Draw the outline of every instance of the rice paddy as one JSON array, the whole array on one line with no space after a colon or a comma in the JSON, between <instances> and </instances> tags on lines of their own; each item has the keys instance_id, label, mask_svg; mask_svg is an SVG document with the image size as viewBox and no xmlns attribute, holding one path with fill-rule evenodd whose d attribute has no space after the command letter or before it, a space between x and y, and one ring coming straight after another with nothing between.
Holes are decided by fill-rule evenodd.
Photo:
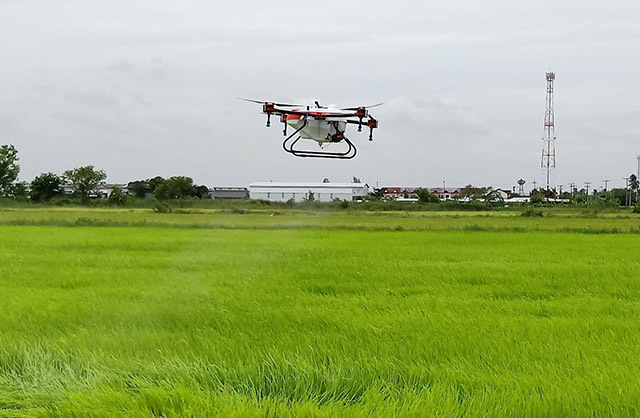
<instances>
[{"instance_id":1,"label":"rice paddy","mask_svg":"<svg viewBox=\"0 0 640 418\"><path fill-rule=\"evenodd\" d=\"M147 210L49 209L1 209L0 229L0 416L433 416L637 416L640 409L640 216L629 214L589 214L553 211L540 218L521 217L519 212L475 213L398 213L262 211L239 213L212 211L160 214Z\"/></svg>"}]
</instances>

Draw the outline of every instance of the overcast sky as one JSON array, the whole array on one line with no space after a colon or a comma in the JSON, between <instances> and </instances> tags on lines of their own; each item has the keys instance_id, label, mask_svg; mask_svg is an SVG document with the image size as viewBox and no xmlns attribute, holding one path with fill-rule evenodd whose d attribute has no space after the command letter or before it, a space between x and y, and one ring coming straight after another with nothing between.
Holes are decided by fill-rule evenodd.
<instances>
[{"instance_id":1,"label":"overcast sky","mask_svg":"<svg viewBox=\"0 0 640 418\"><path fill-rule=\"evenodd\" d=\"M436 1L298 2L171 0L0 0L0 144L14 144L19 152L22 180L29 181L42 172L58 172L88 164L107 171L109 182L123 182L159 176L186 175L207 186L245 186L254 181L349 181L355 175L371 185L390 186L463 186L467 184L512 187L520 177L527 181L527 188L544 179L540 168L546 89L545 71L556 72L555 99L557 167L556 184L592 182L592 188L610 179L609 187L624 185L622 178L637 170L636 154L640 154L640 2L588 0L519 2L511 1ZM351 126L347 133L360 151L354 160L342 161L296 158L282 151L281 124L266 128L260 105L239 101L235 97L300 103L318 101L345 107L385 102L370 112L381 122L373 143Z\"/></svg>"}]
</instances>

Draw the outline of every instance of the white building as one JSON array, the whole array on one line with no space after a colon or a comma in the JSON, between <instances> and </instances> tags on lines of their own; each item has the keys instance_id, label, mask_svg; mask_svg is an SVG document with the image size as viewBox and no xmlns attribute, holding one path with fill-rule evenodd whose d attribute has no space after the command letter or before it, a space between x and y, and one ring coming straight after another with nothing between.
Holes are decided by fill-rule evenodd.
<instances>
[{"instance_id":1,"label":"white building","mask_svg":"<svg viewBox=\"0 0 640 418\"><path fill-rule=\"evenodd\" d=\"M124 195L129 195L128 184L115 184L101 183L95 191L90 192L89 197L91 198L95 198L97 197L105 199L109 198L115 188L119 188Z\"/></svg>"},{"instance_id":2,"label":"white building","mask_svg":"<svg viewBox=\"0 0 640 418\"><path fill-rule=\"evenodd\" d=\"M336 199L351 201L361 199L369 194L369 185L361 183L300 183L278 182L257 182L249 184L249 194L251 199L256 199L274 201L287 201L291 199L298 202L309 199L312 193L314 200L327 202Z\"/></svg>"}]
</instances>

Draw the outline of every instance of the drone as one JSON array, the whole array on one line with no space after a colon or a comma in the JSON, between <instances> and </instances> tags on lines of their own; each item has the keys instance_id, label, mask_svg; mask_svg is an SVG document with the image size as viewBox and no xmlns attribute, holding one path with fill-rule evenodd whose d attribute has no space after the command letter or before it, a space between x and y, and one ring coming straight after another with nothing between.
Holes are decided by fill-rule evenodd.
<instances>
[{"instance_id":1,"label":"drone","mask_svg":"<svg viewBox=\"0 0 640 418\"><path fill-rule=\"evenodd\" d=\"M263 113L267 115L266 127L271 127L271 115L278 115L284 127L282 134L286 137L282 144L285 151L297 157L348 159L354 158L357 152L355 145L345 136L345 131L348 124L358 125L358 132L362 131L362 126L369 127L369 140L373 141L373 130L378 127L378 121L369 114L368 109L382 105L382 102L371 106L363 106L347 108L340 108L335 105L322 106L315 100L315 107L302 105L268 102L249 99L239 99L246 101L263 105ZM301 139L314 140L319 146L321 150L312 150L296 147ZM340 151L333 151L325 149L328 145L342 143L346 144L346 150ZM292 128L294 132L287 136L288 127Z\"/></svg>"}]
</instances>

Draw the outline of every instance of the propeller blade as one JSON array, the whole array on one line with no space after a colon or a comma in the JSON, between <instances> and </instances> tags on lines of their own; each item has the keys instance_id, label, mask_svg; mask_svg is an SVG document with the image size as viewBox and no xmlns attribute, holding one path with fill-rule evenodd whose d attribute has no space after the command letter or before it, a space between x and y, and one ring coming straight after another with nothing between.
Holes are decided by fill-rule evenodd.
<instances>
[{"instance_id":1,"label":"propeller blade","mask_svg":"<svg viewBox=\"0 0 640 418\"><path fill-rule=\"evenodd\" d=\"M380 106L384 104L383 102L368 106L360 106L363 107L366 109L368 109ZM361 107L353 107L349 108L341 108L341 110L352 111L356 111Z\"/></svg>"},{"instance_id":2,"label":"propeller blade","mask_svg":"<svg viewBox=\"0 0 640 418\"><path fill-rule=\"evenodd\" d=\"M273 103L274 106L283 107L305 107L302 105L294 104L278 103ZM236 98L236 99L245 101L253 103L262 104L270 103L271 102L242 98Z\"/></svg>"},{"instance_id":3,"label":"propeller blade","mask_svg":"<svg viewBox=\"0 0 640 418\"><path fill-rule=\"evenodd\" d=\"M278 103L274 103L275 106L284 107L304 107L304 105L296 104L290 104Z\"/></svg>"},{"instance_id":4,"label":"propeller blade","mask_svg":"<svg viewBox=\"0 0 640 418\"><path fill-rule=\"evenodd\" d=\"M238 97L235 99L240 100L241 100L253 103L263 104L265 103L264 101L260 101L251 99L243 98L238 98Z\"/></svg>"}]
</instances>

